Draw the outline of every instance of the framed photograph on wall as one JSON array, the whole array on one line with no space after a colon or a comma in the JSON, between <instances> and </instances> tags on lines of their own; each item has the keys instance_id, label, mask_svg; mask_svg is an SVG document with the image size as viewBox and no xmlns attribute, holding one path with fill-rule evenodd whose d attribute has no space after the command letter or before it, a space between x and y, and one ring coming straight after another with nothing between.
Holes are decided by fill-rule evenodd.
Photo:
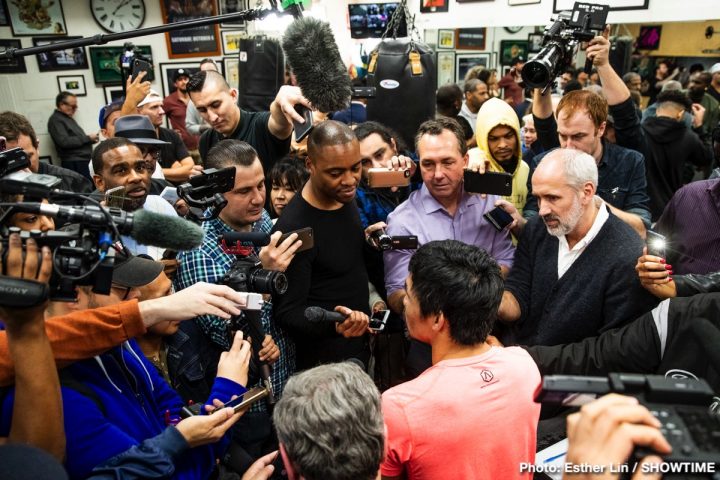
<instances>
[{"instance_id":1,"label":"framed photograph on wall","mask_svg":"<svg viewBox=\"0 0 720 480\"><path fill-rule=\"evenodd\" d=\"M223 58L224 74L226 80L231 88L239 88L239 57L234 57L232 58Z\"/></svg>"},{"instance_id":2,"label":"framed photograph on wall","mask_svg":"<svg viewBox=\"0 0 720 480\"><path fill-rule=\"evenodd\" d=\"M240 40L247 37L247 33L243 30L221 30L222 40L223 55L234 55L239 54L240 44Z\"/></svg>"},{"instance_id":3,"label":"framed photograph on wall","mask_svg":"<svg viewBox=\"0 0 720 480\"><path fill-rule=\"evenodd\" d=\"M240 12L248 9L248 0L218 0L219 14L221 15ZM246 22L243 20L237 20L232 22L225 22L220 25L223 27L238 28L242 28L246 26Z\"/></svg>"},{"instance_id":4,"label":"framed photograph on wall","mask_svg":"<svg viewBox=\"0 0 720 480\"><path fill-rule=\"evenodd\" d=\"M501 65L509 65L513 58L520 56L527 60L528 46L528 41L524 40L520 41L516 40L502 40L500 43L500 61Z\"/></svg>"},{"instance_id":5,"label":"framed photograph on wall","mask_svg":"<svg viewBox=\"0 0 720 480\"><path fill-rule=\"evenodd\" d=\"M219 30L217 25L203 26L178 30L165 33L168 55L171 59L195 57L203 57L220 56ZM174 0L160 0L163 23L168 24L192 19L205 18L217 15L217 2L204 0L188 0L180 3Z\"/></svg>"},{"instance_id":6,"label":"framed photograph on wall","mask_svg":"<svg viewBox=\"0 0 720 480\"><path fill-rule=\"evenodd\" d=\"M480 28L463 28L455 30L455 49L460 50L485 50L486 38L486 27Z\"/></svg>"},{"instance_id":7,"label":"framed photograph on wall","mask_svg":"<svg viewBox=\"0 0 720 480\"><path fill-rule=\"evenodd\" d=\"M609 5L611 11L614 10L643 10L648 9L649 0L604 0L600 3ZM553 8L553 12L555 13L566 10L568 11L572 11L576 0L553 0L554 3Z\"/></svg>"},{"instance_id":8,"label":"framed photograph on wall","mask_svg":"<svg viewBox=\"0 0 720 480\"><path fill-rule=\"evenodd\" d=\"M21 73L27 73L27 70L24 57L16 57L14 58L0 58L0 74ZM0 39L0 51L4 51L8 48L22 48L21 40L11 39Z\"/></svg>"},{"instance_id":9,"label":"framed photograph on wall","mask_svg":"<svg viewBox=\"0 0 720 480\"><path fill-rule=\"evenodd\" d=\"M449 0L421 0L420 12L425 13L448 12Z\"/></svg>"},{"instance_id":10,"label":"framed photograph on wall","mask_svg":"<svg viewBox=\"0 0 720 480\"><path fill-rule=\"evenodd\" d=\"M9 20L13 36L39 36L48 35L52 36L67 35L67 30L62 7L60 0L52 1L32 1L10 0L5 3L7 9L6 14Z\"/></svg>"},{"instance_id":11,"label":"framed photograph on wall","mask_svg":"<svg viewBox=\"0 0 720 480\"><path fill-rule=\"evenodd\" d=\"M466 53L464 54L456 54L455 59L456 68L455 69L455 78L457 82L463 82L467 72L473 67L479 65L486 67L490 67L491 53Z\"/></svg>"},{"instance_id":12,"label":"framed photograph on wall","mask_svg":"<svg viewBox=\"0 0 720 480\"><path fill-rule=\"evenodd\" d=\"M123 82L120 65L120 57L124 52L124 48L119 46L115 47L102 46L104 47L89 47L90 62L93 72L93 76L95 84L121 84ZM147 59L152 64L153 62L151 46L135 46L142 56ZM150 81L155 77L152 75Z\"/></svg>"},{"instance_id":13,"label":"framed photograph on wall","mask_svg":"<svg viewBox=\"0 0 720 480\"><path fill-rule=\"evenodd\" d=\"M65 76L57 76L58 89L59 87L58 93L65 91L69 92L79 97L88 95L87 94L84 77L83 75L69 75Z\"/></svg>"},{"instance_id":14,"label":"framed photograph on wall","mask_svg":"<svg viewBox=\"0 0 720 480\"><path fill-rule=\"evenodd\" d=\"M62 50L57 50L36 55L39 71L44 72L51 71L87 69L88 65L87 53L85 47L76 47ZM61 39L33 38L33 45L38 46L47 45L58 41L81 38L83 37L64 37Z\"/></svg>"},{"instance_id":15,"label":"framed photograph on wall","mask_svg":"<svg viewBox=\"0 0 720 480\"><path fill-rule=\"evenodd\" d=\"M542 49L542 45L544 36L542 33L529 33L528 36L528 53L537 53Z\"/></svg>"},{"instance_id":16,"label":"framed photograph on wall","mask_svg":"<svg viewBox=\"0 0 720 480\"><path fill-rule=\"evenodd\" d=\"M124 95L124 91L122 86L106 86L103 88L106 104L106 105L111 103L115 101L123 99Z\"/></svg>"},{"instance_id":17,"label":"framed photograph on wall","mask_svg":"<svg viewBox=\"0 0 720 480\"><path fill-rule=\"evenodd\" d=\"M437 66L438 70L437 75L437 85L438 87L449 84L455 83L455 52L437 52Z\"/></svg>"},{"instance_id":18,"label":"framed photograph on wall","mask_svg":"<svg viewBox=\"0 0 720 480\"><path fill-rule=\"evenodd\" d=\"M440 49L455 49L455 30L451 29L438 29L437 48Z\"/></svg>"}]
</instances>

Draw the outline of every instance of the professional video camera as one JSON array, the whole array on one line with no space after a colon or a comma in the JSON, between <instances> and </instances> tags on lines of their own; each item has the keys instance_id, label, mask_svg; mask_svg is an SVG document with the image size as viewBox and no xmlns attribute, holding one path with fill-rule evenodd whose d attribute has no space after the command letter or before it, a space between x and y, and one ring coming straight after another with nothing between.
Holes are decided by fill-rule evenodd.
<instances>
[{"instance_id":1,"label":"professional video camera","mask_svg":"<svg viewBox=\"0 0 720 480\"><path fill-rule=\"evenodd\" d=\"M383 228L373 231L370 235L367 240L370 245L383 251L387 250L408 249L418 249L418 239L416 235L402 236L391 236L387 234L386 230Z\"/></svg>"},{"instance_id":2,"label":"professional video camera","mask_svg":"<svg viewBox=\"0 0 720 480\"><path fill-rule=\"evenodd\" d=\"M660 472L693 473L693 474L720 471L720 420L716 411L711 411L710 407L715 395L705 380L677 378L654 375L611 373L607 378L557 375L544 377L542 389L536 398L537 402L570 406L578 406L605 394L613 392L636 397L661 423L661 432L672 446L672 453L664 457L665 464ZM636 461L654 452L637 448L633 456Z\"/></svg>"},{"instance_id":3,"label":"professional video camera","mask_svg":"<svg viewBox=\"0 0 720 480\"><path fill-rule=\"evenodd\" d=\"M178 196L187 202L190 207L188 215L189 219L202 222L216 218L228 202L222 194L234 188L236 170L234 166L221 169L209 169L204 171L199 175L190 178L187 182L180 185L177 189Z\"/></svg>"},{"instance_id":4,"label":"professional video camera","mask_svg":"<svg viewBox=\"0 0 720 480\"><path fill-rule=\"evenodd\" d=\"M544 32L542 49L524 65L521 74L525 86L531 88L547 88L567 67L571 65L580 43L590 41L604 30L609 9L608 5L596 5L588 3L576 2L572 12L560 12L555 21L545 28ZM588 59L585 65L585 72L589 74L592 68L592 60Z\"/></svg>"}]
</instances>

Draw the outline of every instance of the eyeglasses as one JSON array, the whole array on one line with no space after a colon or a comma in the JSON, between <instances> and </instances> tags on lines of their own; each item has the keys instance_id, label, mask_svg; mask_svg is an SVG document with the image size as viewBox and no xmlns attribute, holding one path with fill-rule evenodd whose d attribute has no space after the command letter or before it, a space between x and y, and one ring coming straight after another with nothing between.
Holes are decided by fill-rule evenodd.
<instances>
[{"instance_id":1,"label":"eyeglasses","mask_svg":"<svg viewBox=\"0 0 720 480\"><path fill-rule=\"evenodd\" d=\"M76 104L72 104L65 102L62 103L75 111L78 107L78 105Z\"/></svg>"},{"instance_id":2,"label":"eyeglasses","mask_svg":"<svg viewBox=\"0 0 720 480\"><path fill-rule=\"evenodd\" d=\"M144 158L145 157L150 156L155 160L159 160L161 155L160 149L144 147L146 148L141 148L141 152Z\"/></svg>"}]
</instances>

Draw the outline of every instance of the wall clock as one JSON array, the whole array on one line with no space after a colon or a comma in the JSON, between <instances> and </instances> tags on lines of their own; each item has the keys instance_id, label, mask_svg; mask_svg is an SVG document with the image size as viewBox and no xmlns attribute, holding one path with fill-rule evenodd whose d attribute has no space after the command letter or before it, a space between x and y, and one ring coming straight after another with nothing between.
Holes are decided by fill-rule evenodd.
<instances>
[{"instance_id":1,"label":"wall clock","mask_svg":"<svg viewBox=\"0 0 720 480\"><path fill-rule=\"evenodd\" d=\"M146 12L144 0L90 0L90 6L93 17L98 24L105 30L112 33L117 33L129 31L137 29L143 24Z\"/></svg>"}]
</instances>

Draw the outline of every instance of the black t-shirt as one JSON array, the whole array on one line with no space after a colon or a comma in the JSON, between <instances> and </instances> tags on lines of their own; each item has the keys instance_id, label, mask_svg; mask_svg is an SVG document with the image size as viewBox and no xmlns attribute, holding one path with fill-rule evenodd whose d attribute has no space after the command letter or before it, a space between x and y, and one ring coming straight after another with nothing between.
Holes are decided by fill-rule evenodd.
<instances>
[{"instance_id":1,"label":"black t-shirt","mask_svg":"<svg viewBox=\"0 0 720 480\"><path fill-rule=\"evenodd\" d=\"M161 146L160 150L161 154L160 159L160 164L162 168L171 168L174 162L179 161L190 156L188 151L179 134L172 130L163 127L159 127L159 140L170 142L170 144Z\"/></svg>"},{"instance_id":2,"label":"black t-shirt","mask_svg":"<svg viewBox=\"0 0 720 480\"><path fill-rule=\"evenodd\" d=\"M293 197L276 224L273 230L285 233L306 227L312 227L314 232L314 247L296 255L286 272L289 285L287 292L283 295L273 297L273 315L279 325L287 331L296 344L297 370L310 368L319 364L355 358L367 363L369 355L366 336L348 339L336 334L334 323L311 323L304 319L305 307L318 306L330 311L340 305L369 314L368 295L368 279L364 259L364 233L355 203L351 202L336 210L321 210L309 205L300 193Z\"/></svg>"}]
</instances>

